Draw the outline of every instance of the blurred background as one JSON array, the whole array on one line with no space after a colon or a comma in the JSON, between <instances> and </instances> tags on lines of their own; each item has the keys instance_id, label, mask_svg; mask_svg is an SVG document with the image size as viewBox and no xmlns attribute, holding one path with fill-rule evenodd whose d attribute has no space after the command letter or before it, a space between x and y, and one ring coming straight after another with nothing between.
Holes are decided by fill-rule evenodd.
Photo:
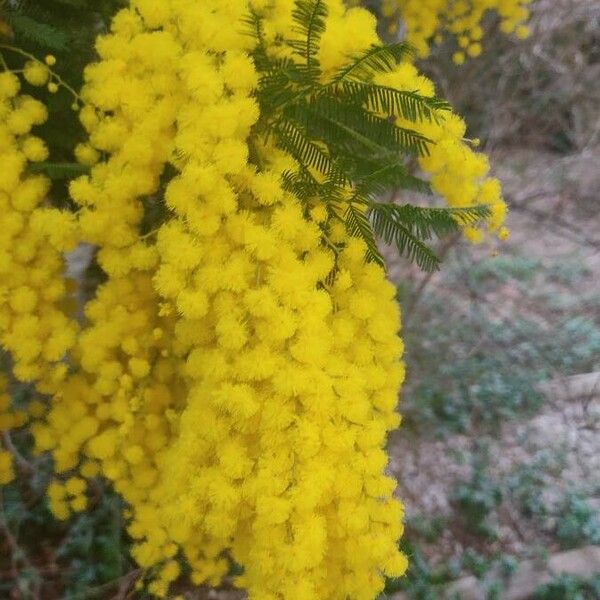
<instances>
[{"instance_id":1,"label":"blurred background","mask_svg":"<svg viewBox=\"0 0 600 600\"><path fill-rule=\"evenodd\" d=\"M437 250L446 258L442 272L426 276L390 255L390 272L401 302L408 374L401 401L403 427L389 440L390 468L399 481L398 494L406 504L406 531L402 544L411 561L407 578L388 581L385 597L399 600L476 599L597 600L600 596L600 8L599 0L533 0L530 37L522 42L503 35L491 16L483 54L459 67L452 63L452 44L438 46L420 65L469 124L468 137L480 139L509 200L511 237L500 246L472 246L458 237L442 241ZM48 457L27 465L28 479L5 487L0 498L0 597L72 600L141 597L132 591L138 572L128 557L119 499L97 482L90 510L61 524L50 517L43 494L51 473ZM232 591L185 591L186 599L238 598ZM13 437L17 450L29 443L25 433ZM109 15L116 2L99 2ZM18 388L17 405L30 392Z\"/></svg>"}]
</instances>

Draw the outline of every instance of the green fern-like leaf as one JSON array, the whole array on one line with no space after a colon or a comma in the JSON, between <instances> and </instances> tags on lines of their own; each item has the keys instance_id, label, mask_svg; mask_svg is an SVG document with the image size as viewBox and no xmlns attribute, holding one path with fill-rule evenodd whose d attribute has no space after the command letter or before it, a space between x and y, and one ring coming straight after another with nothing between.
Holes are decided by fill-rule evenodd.
<instances>
[{"instance_id":1,"label":"green fern-like leaf","mask_svg":"<svg viewBox=\"0 0 600 600\"><path fill-rule=\"evenodd\" d=\"M29 170L34 173L42 173L48 176L50 179L57 180L71 179L89 172L89 167L76 163L63 163L42 162L38 163L33 163L29 166Z\"/></svg>"},{"instance_id":2,"label":"green fern-like leaf","mask_svg":"<svg viewBox=\"0 0 600 600\"><path fill-rule=\"evenodd\" d=\"M320 73L320 69L317 57L321 37L325 30L326 23L325 21L328 14L327 6L325 0L297 0L292 15L293 19L295 23L294 32L298 35L298 39L293 39L288 41L288 45L302 58L306 67L308 76L313 80L317 79Z\"/></svg>"},{"instance_id":3,"label":"green fern-like leaf","mask_svg":"<svg viewBox=\"0 0 600 600\"><path fill-rule=\"evenodd\" d=\"M421 240L428 240L434 237L441 237L457 231L463 226L475 226L490 215L489 207L483 205L461 208L444 208L422 207L409 204L399 205L391 203L374 202L370 204L369 213L372 217L385 221L387 227L392 227L399 223L404 226Z\"/></svg>"},{"instance_id":4,"label":"green fern-like leaf","mask_svg":"<svg viewBox=\"0 0 600 600\"><path fill-rule=\"evenodd\" d=\"M400 254L416 262L419 267L426 271L431 271L439 269L440 260L435 254L423 241L436 237L440 237L459 230L461 226L474 225L489 216L489 208L485 206L477 206L461 208L440 208L420 207L408 204L402 205L374 202L369 205L368 216L373 225L373 231L388 244L394 244L398 250Z\"/></svg>"},{"instance_id":5,"label":"green fern-like leaf","mask_svg":"<svg viewBox=\"0 0 600 600\"><path fill-rule=\"evenodd\" d=\"M366 257L368 261L376 263L384 267L384 261L378 249L373 232L373 228L368 218L364 212L354 204L350 203L347 207L346 211L344 215L346 229L351 236L359 238L363 240L367 247L367 253Z\"/></svg>"},{"instance_id":6,"label":"green fern-like leaf","mask_svg":"<svg viewBox=\"0 0 600 600\"><path fill-rule=\"evenodd\" d=\"M430 272L439 269L440 260L430 248L405 225L402 222L390 219L388 214L384 212L371 209L369 215L373 230L386 244L393 244L401 255L416 263L422 270Z\"/></svg>"},{"instance_id":7,"label":"green fern-like leaf","mask_svg":"<svg viewBox=\"0 0 600 600\"><path fill-rule=\"evenodd\" d=\"M256 66L259 71L266 71L269 67L269 59L267 54L263 28L263 20L259 13L255 10L253 6L249 6L249 14L242 18L242 22L247 28L247 33L256 41L253 53L253 58Z\"/></svg>"},{"instance_id":8,"label":"green fern-like leaf","mask_svg":"<svg viewBox=\"0 0 600 600\"><path fill-rule=\"evenodd\" d=\"M305 199L309 199L317 196L320 189L319 184L316 179L309 174L309 177L305 178L301 172L286 170L281 176L282 187L284 190L293 194L299 198Z\"/></svg>"},{"instance_id":9,"label":"green fern-like leaf","mask_svg":"<svg viewBox=\"0 0 600 600\"><path fill-rule=\"evenodd\" d=\"M403 164L399 162L393 162L388 164L384 163L382 167L380 162L376 168L362 178L356 185L357 193L363 196L370 197L377 197L382 195L390 190L407 189L426 194L431 194L432 191L429 183L409 173L407 167Z\"/></svg>"},{"instance_id":10,"label":"green fern-like leaf","mask_svg":"<svg viewBox=\"0 0 600 600\"><path fill-rule=\"evenodd\" d=\"M297 171L287 171L283 173L282 180L283 189L293 194L303 202L317 198L325 202L331 206L340 206L345 203L343 192L343 188L335 177L320 181L316 179L309 169L301 165Z\"/></svg>"},{"instance_id":11,"label":"green fern-like leaf","mask_svg":"<svg viewBox=\"0 0 600 600\"><path fill-rule=\"evenodd\" d=\"M333 147L351 149L359 153L369 152L384 156L395 153L402 153L423 156L429 153L428 144L432 142L420 133L409 129L398 127L388 119L382 118L356 105L345 103L342 99L324 95L313 98L308 104L298 103L294 108L293 116L301 122L310 135L315 137L321 132L324 142Z\"/></svg>"},{"instance_id":12,"label":"green fern-like leaf","mask_svg":"<svg viewBox=\"0 0 600 600\"><path fill-rule=\"evenodd\" d=\"M326 148L308 139L301 130L292 123L284 120L278 124L276 132L279 147L290 154L301 164L312 167L324 174L331 174L336 170Z\"/></svg>"},{"instance_id":13,"label":"green fern-like leaf","mask_svg":"<svg viewBox=\"0 0 600 600\"><path fill-rule=\"evenodd\" d=\"M373 45L342 68L338 72L333 78L333 83L338 83L346 80L367 81L371 79L375 74L379 73L390 72L405 58L414 56L414 52L410 45L400 42L384 46Z\"/></svg>"},{"instance_id":14,"label":"green fern-like leaf","mask_svg":"<svg viewBox=\"0 0 600 600\"><path fill-rule=\"evenodd\" d=\"M13 13L9 13L9 23L15 34L24 38L43 48L59 52L67 49L70 37L66 32L45 23L40 22L25 14Z\"/></svg>"},{"instance_id":15,"label":"green fern-like leaf","mask_svg":"<svg viewBox=\"0 0 600 600\"><path fill-rule=\"evenodd\" d=\"M450 109L449 103L434 97L427 97L412 91L403 91L379 85L355 81L344 81L337 85L337 90L341 92L345 100L367 106L376 112L391 115L400 116L413 122L428 120L440 121L441 113Z\"/></svg>"},{"instance_id":16,"label":"green fern-like leaf","mask_svg":"<svg viewBox=\"0 0 600 600\"><path fill-rule=\"evenodd\" d=\"M261 106L263 115L272 116L280 112L285 108L306 95L306 73L291 58L283 58L270 61L268 66L261 78L257 97Z\"/></svg>"},{"instance_id":17,"label":"green fern-like leaf","mask_svg":"<svg viewBox=\"0 0 600 600\"><path fill-rule=\"evenodd\" d=\"M327 11L325 0L296 0L293 15L294 23L292 39L286 41L293 52L292 57L272 58L266 51L261 18L255 11L246 20L250 34L256 39L253 57L261 76L256 95L261 115L253 134L272 142L296 160L297 167L283 174L282 186L302 203L307 211L316 198L326 204L331 219L342 219L349 234L364 240L367 248L366 259L384 265L377 247L376 237L396 246L399 252L430 272L437 269L440 261L425 241L458 230L461 226L474 225L489 216L488 208L442 209L379 202L379 198L390 189L408 189L431 194L430 184L411 173L414 157L426 156L434 142L409 125L427 121L441 122L449 104L440 98L424 96L416 91L403 91L375 84L373 80L377 74L391 71L413 51L407 44L375 45L353 58L328 82L323 83L318 56L320 42L326 25ZM261 169L263 163L257 146L250 160ZM396 117L402 117L408 125L399 128ZM325 234L322 243L329 243Z\"/></svg>"}]
</instances>

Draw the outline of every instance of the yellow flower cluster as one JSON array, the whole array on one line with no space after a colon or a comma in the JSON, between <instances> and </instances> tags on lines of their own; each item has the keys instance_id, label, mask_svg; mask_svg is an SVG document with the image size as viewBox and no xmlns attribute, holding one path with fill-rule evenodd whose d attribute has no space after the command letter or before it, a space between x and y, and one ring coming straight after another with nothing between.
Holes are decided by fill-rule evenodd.
<instances>
[{"instance_id":1,"label":"yellow flower cluster","mask_svg":"<svg viewBox=\"0 0 600 600\"><path fill-rule=\"evenodd\" d=\"M382 11L384 17L392 20L391 31L395 33L400 19L406 29L406 40L415 47L419 56L424 57L428 55L431 40L440 40L445 34L455 37L459 49L453 57L457 64L463 63L466 57L478 57L482 50L482 39L484 35L483 20L488 11L496 12L500 20L500 30L507 34L513 34L522 39L528 36L528 30L525 24L529 15L527 6L532 0L383 0Z\"/></svg>"},{"instance_id":2,"label":"yellow flower cluster","mask_svg":"<svg viewBox=\"0 0 600 600\"><path fill-rule=\"evenodd\" d=\"M398 126L414 129L433 142L429 147L429 154L419 159L420 168L430 176L432 189L447 202L448 206L461 208L476 205L488 205L490 210L490 216L487 222L488 230L502 239L507 238L508 230L503 225L508 210L502 196L500 181L489 176L490 165L486 155L474 151L465 139L466 125L463 119L454 113L447 112L438 114L439 119L414 123L402 118L397 119ZM376 82L382 85L405 91L415 91L424 96L432 98L435 94L434 84L419 73L411 63L402 63L394 71L376 76ZM464 232L467 238L474 242L480 242L484 236L480 228L465 227Z\"/></svg>"},{"instance_id":3,"label":"yellow flower cluster","mask_svg":"<svg viewBox=\"0 0 600 600\"><path fill-rule=\"evenodd\" d=\"M352 241L338 259L342 274L329 292L321 285L333 267L334 256L322 247L319 225L304 218L300 205L281 191L278 178L291 161L273 151L263 158L268 167L259 172L248 165L247 138L259 112L251 93L258 77L246 53L252 38L224 26L245 12L246 3L224 4L139 3L115 16L111 34L97 42L102 61L87 68L82 119L91 136L80 156L101 152L109 156L71 186L72 197L81 207L79 220L84 239L100 246L99 262L110 278L86 308L87 322L73 355L80 369L55 396L46 424L34 428L38 450L52 449L59 473L80 466L83 475L94 464L131 505L130 535L141 541L132 552L142 566L163 565L149 590L161 596L180 571L172 558L181 546L197 583L217 583L228 570L224 550L246 569L241 584L256 598L338 598L341 588L354 597L374 597L383 587L383 574L400 575L407 565L395 544L401 532L401 506L390 497L395 483L382 474L387 459L382 449L386 432L399 424L394 408L403 371L394 290L378 267L364 265L362 243ZM358 43L350 36L345 47L331 34L323 40L323 62L334 69L350 54L376 41L373 19L364 10L345 13L341 3L333 3L332 31L368 22L367 36ZM173 217L158 229L156 245L140 238L142 203L156 191L166 161L179 171L166 188L165 199ZM265 15L280 36L289 25L294 2L281 2ZM68 514L66 497L58 486L51 494L58 517ZM354 548L358 538L365 540L359 553ZM335 241L346 239L342 229Z\"/></svg>"},{"instance_id":4,"label":"yellow flower cluster","mask_svg":"<svg viewBox=\"0 0 600 600\"><path fill-rule=\"evenodd\" d=\"M23 75L27 82L35 86L43 86L48 82L50 74L47 68L41 63L37 61L28 61L25 65Z\"/></svg>"},{"instance_id":5,"label":"yellow flower cluster","mask_svg":"<svg viewBox=\"0 0 600 600\"><path fill-rule=\"evenodd\" d=\"M90 136L88 142L77 147L75 153L79 162L92 166L90 175L74 180L70 186L71 197L79 205L78 220L82 240L98 247L97 260L109 278L85 307L85 324L70 357L76 371L54 396L48 418L32 427L38 451L52 450L57 472L64 473L76 468L85 479L101 474L111 481L135 514L156 493L157 463L164 448L170 443L177 414L172 410L185 395L177 364L181 360L171 354L174 320L161 314L161 305L150 281L156 268L157 255L151 232L142 236L144 211L160 204L157 196L161 175L172 153L178 82L174 66L179 62L179 50L168 32L150 31L134 8L118 13L112 22L112 34L98 39L97 49L102 61L89 66L85 72L86 84L80 94L85 103L79 115ZM76 507L60 487L54 487L50 505L61 519ZM171 542L167 556L173 556L177 550ZM79 494L76 505L85 503ZM164 542L156 536L156 547Z\"/></svg>"},{"instance_id":6,"label":"yellow flower cluster","mask_svg":"<svg viewBox=\"0 0 600 600\"><path fill-rule=\"evenodd\" d=\"M84 510L87 506L86 487L86 483L84 479L77 477L71 477L63 485L58 481L54 481L48 485L47 491L49 502L49 506L54 516L61 520L65 520L70 516L72 512L79 512Z\"/></svg>"},{"instance_id":7,"label":"yellow flower cluster","mask_svg":"<svg viewBox=\"0 0 600 600\"><path fill-rule=\"evenodd\" d=\"M452 207L461 208L482 204L489 205L491 215L487 222L487 230L502 239L508 237L508 230L503 226L507 212L499 180L489 176L490 166L486 155L473 150L474 142L465 139L466 125L463 119L453 112L438 111L437 120L414 122L401 118L396 119L397 125L419 132L432 142L429 146L429 154L419 160L420 167L430 177L433 190ZM372 14L365 10L357 9L344 10L340 2L329 2L330 20L322 38L319 57L323 72L322 76L325 81L350 57L358 54L373 44L380 43L376 31L376 23ZM427 97L432 97L436 94L433 82L423 75L409 62L404 62L393 71L376 77L375 83L408 92L416 92ZM287 15L287 21L281 17L275 22L281 29L266 30L270 43L275 49L274 53L292 53L284 46L277 47L277 40L284 39L284 32L294 30L290 14L281 10L282 15ZM480 242L484 236L480 228L465 227L464 232L467 238L474 242ZM503 4L500 14L505 14L507 7ZM343 24L336 28L336 20Z\"/></svg>"},{"instance_id":8,"label":"yellow flower cluster","mask_svg":"<svg viewBox=\"0 0 600 600\"><path fill-rule=\"evenodd\" d=\"M48 152L43 140L30 134L32 127L43 123L47 116L45 106L27 95L19 95L19 80L12 72L1 72L0 78L0 202L2 225L0 232L0 344L13 355L15 376L24 381L37 381L43 391L52 391L65 375L66 367L61 361L75 340L76 327L63 310L63 303L67 296L67 285L63 276L64 264L62 253L72 248L77 239L76 226L72 215L45 206L45 197L50 185L49 179L42 175L28 173L28 163L46 160Z\"/></svg>"},{"instance_id":9,"label":"yellow flower cluster","mask_svg":"<svg viewBox=\"0 0 600 600\"><path fill-rule=\"evenodd\" d=\"M26 414L22 411L16 411L11 409L11 399L7 389L7 384L6 377L0 373L0 433L6 432L12 429L20 427L25 423L27 419ZM14 479L14 472L12 456L8 449L3 449L0 444L0 485L4 485L10 482Z\"/></svg>"},{"instance_id":10,"label":"yellow flower cluster","mask_svg":"<svg viewBox=\"0 0 600 600\"><path fill-rule=\"evenodd\" d=\"M12 457L9 451L0 449L0 485L5 485L13 481L14 477L14 470L13 466Z\"/></svg>"},{"instance_id":11,"label":"yellow flower cluster","mask_svg":"<svg viewBox=\"0 0 600 600\"><path fill-rule=\"evenodd\" d=\"M25 412L20 410L13 410L11 407L11 399L7 389L7 377L0 373L0 432L8 431L23 426L27 420L27 416Z\"/></svg>"},{"instance_id":12,"label":"yellow flower cluster","mask_svg":"<svg viewBox=\"0 0 600 600\"><path fill-rule=\"evenodd\" d=\"M37 87L46 86L50 93L56 93L59 88L59 84L65 84L50 68L56 64L56 58L52 55L46 55L44 63L32 56L25 64L22 71L24 79L30 84ZM25 52L18 52L26 56L30 55Z\"/></svg>"},{"instance_id":13,"label":"yellow flower cluster","mask_svg":"<svg viewBox=\"0 0 600 600\"><path fill-rule=\"evenodd\" d=\"M133 558L153 575L148 591L163 598L181 572L180 557L185 557L195 583L219 584L234 562L244 569L235 582L259 600L372 600L383 590L384 576L402 576L408 563L396 544L402 532L402 505L392 497L396 482L385 474L387 457L383 449L387 433L398 426L397 397L404 373L395 290L380 267L364 262L365 244L349 237L341 223L331 223L317 198L310 212L281 188L281 173L298 167L291 158L251 132L260 115L253 93L259 77L249 55L253 42L241 22L250 0L133 0L113 18L111 32L96 41L100 60L86 68L80 116L90 138L74 151L78 160L92 169L70 184L70 194L78 208L76 220L43 206L49 182L26 171L27 161L46 159L45 147L28 132L46 117L42 105L18 95L18 80L11 73L0 74L0 158L18 167L0 175L0 208L8 223L0 234L0 343L13 354L17 378L35 381L52 396L48 412L31 427L38 452L51 451L58 479L48 488L51 510L61 520L86 507L86 479L105 476L126 502ZM486 202L492 207L491 231L498 231L505 211L497 181L487 178L488 163L464 142L464 123L452 114L437 123L410 124L436 143L420 167L431 175L433 188L454 207ZM347 9L342 0L328 0L329 14L319 53L325 79L354 56L378 41L375 18L363 8ZM79 331L58 307L65 296L62 254L78 240L94 245L106 279L86 306ZM252 0L252 7L264 17L265 36L273 56L291 55L283 40L293 29L294 0ZM377 82L431 96L434 86L407 63ZM30 67L28 79L42 80Z\"/></svg>"}]
</instances>

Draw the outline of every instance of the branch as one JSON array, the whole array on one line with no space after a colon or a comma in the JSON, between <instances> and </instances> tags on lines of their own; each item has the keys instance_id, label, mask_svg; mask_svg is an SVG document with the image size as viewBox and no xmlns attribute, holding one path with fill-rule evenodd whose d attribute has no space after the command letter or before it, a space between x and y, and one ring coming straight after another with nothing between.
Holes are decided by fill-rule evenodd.
<instances>
[{"instance_id":1,"label":"branch","mask_svg":"<svg viewBox=\"0 0 600 600\"><path fill-rule=\"evenodd\" d=\"M30 475L36 471L32 464L28 462L18 450L15 446L12 440L8 431L2 431L2 440L7 449L13 456L14 460L22 474L26 475Z\"/></svg>"}]
</instances>

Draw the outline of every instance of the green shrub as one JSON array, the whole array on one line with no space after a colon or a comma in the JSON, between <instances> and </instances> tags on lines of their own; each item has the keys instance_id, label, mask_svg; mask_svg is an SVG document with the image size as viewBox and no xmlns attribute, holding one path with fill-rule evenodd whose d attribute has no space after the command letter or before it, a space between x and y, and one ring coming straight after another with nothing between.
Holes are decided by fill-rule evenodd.
<instances>
[{"instance_id":1,"label":"green shrub","mask_svg":"<svg viewBox=\"0 0 600 600\"><path fill-rule=\"evenodd\" d=\"M488 473L489 457L486 449L480 449L473 454L472 473L470 479L456 485L451 494L451 499L459 510L467 530L474 534L493 539L497 534L491 523L491 518L494 512L501 502L503 497L502 489L498 481L492 478Z\"/></svg>"},{"instance_id":2,"label":"green shrub","mask_svg":"<svg viewBox=\"0 0 600 600\"><path fill-rule=\"evenodd\" d=\"M569 575L560 575L552 581L537 588L532 596L531 600L597 600L600 596L600 574L589 580L585 580Z\"/></svg>"},{"instance_id":3,"label":"green shrub","mask_svg":"<svg viewBox=\"0 0 600 600\"><path fill-rule=\"evenodd\" d=\"M568 493L560 510L560 516L556 528L556 535L562 547L566 549L578 547L587 543L596 544L600 544L600 515L588 503L585 498L576 493Z\"/></svg>"}]
</instances>

